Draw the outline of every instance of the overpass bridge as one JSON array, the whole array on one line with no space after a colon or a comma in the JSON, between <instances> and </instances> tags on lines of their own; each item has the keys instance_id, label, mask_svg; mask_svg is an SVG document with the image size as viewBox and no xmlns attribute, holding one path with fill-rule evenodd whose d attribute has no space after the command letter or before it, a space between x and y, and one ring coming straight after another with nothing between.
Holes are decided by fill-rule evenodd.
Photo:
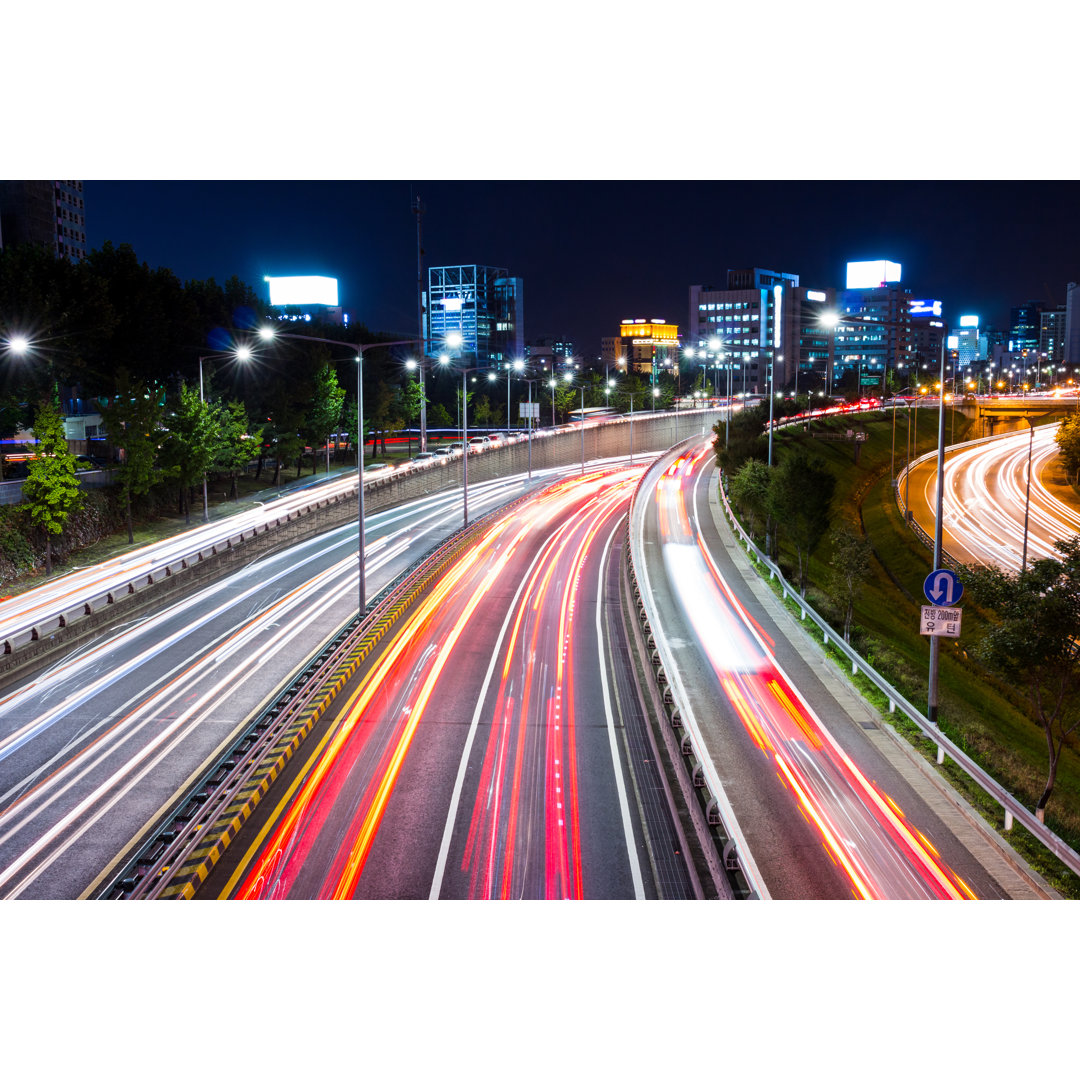
<instances>
[{"instance_id":1,"label":"overpass bridge","mask_svg":"<svg viewBox=\"0 0 1080 1080\"><path fill-rule=\"evenodd\" d=\"M992 396L980 397L964 403L964 410L974 409L974 418L980 425L978 431L981 436L988 436L1018 430L1027 430L1027 421L1029 417L1038 424L1062 419L1080 409L1080 398L1074 390L1068 393L1056 393Z\"/></svg>"}]
</instances>

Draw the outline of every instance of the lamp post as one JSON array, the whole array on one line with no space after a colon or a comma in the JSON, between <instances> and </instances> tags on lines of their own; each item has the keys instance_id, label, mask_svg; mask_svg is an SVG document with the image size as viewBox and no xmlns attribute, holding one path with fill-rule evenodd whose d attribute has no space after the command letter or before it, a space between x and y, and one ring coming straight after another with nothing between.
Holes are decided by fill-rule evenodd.
<instances>
[{"instance_id":1,"label":"lamp post","mask_svg":"<svg viewBox=\"0 0 1080 1080\"><path fill-rule=\"evenodd\" d=\"M541 382L540 378L527 378L520 381L525 381L528 386L528 422L527 426L528 448L528 477L531 482L531 463L532 461L531 448L533 425L532 408L532 384ZM539 401L537 405L539 411Z\"/></svg>"},{"instance_id":2,"label":"lamp post","mask_svg":"<svg viewBox=\"0 0 1080 1080\"><path fill-rule=\"evenodd\" d=\"M943 525L944 451L945 421L944 401L945 395L946 353L945 349L946 343L943 338L941 352L941 374L939 388L939 411L935 531L933 571L941 569ZM938 725L938 697L939 635L930 635L930 661L928 707L928 719L933 725ZM938 752L938 764L943 761L943 750L939 745Z\"/></svg>"},{"instance_id":3,"label":"lamp post","mask_svg":"<svg viewBox=\"0 0 1080 1080\"><path fill-rule=\"evenodd\" d=\"M462 430L463 438L462 442L463 456L463 527L468 527L468 461L469 453L467 433L467 375L475 372L487 370L489 381L495 381L495 372L481 365L462 369Z\"/></svg>"},{"instance_id":4,"label":"lamp post","mask_svg":"<svg viewBox=\"0 0 1080 1080\"><path fill-rule=\"evenodd\" d=\"M280 332L270 326L263 326L258 333L266 342L278 337L319 343L347 348L354 355L357 368L357 449L358 499L358 619L362 620L366 612L365 537L365 519L363 470L364 454L362 375L364 353L371 349L405 345L425 344L422 339L405 339L387 342L377 342L365 344L354 344L313 336Z\"/></svg>"},{"instance_id":5,"label":"lamp post","mask_svg":"<svg viewBox=\"0 0 1080 1080\"><path fill-rule=\"evenodd\" d=\"M1027 470L1024 529L1022 556L1021 575L1026 574L1026 563L1029 528L1029 517L1031 486L1032 455L1035 423L1033 417L1029 415L1024 417L1029 425L1030 431Z\"/></svg>"}]
</instances>

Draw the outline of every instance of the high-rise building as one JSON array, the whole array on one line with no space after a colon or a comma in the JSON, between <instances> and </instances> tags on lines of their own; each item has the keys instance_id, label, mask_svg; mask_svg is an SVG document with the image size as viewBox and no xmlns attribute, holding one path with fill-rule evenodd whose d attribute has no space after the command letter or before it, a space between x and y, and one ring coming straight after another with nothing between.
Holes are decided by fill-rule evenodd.
<instances>
[{"instance_id":1,"label":"high-rise building","mask_svg":"<svg viewBox=\"0 0 1080 1080\"><path fill-rule=\"evenodd\" d=\"M431 267L428 271L428 289L423 299L424 319L424 335L433 353L438 353L441 341L452 331L460 332L463 340L462 353L474 359L477 366L500 367L524 356L523 279L511 276L507 269L474 265Z\"/></svg>"},{"instance_id":2,"label":"high-rise building","mask_svg":"<svg viewBox=\"0 0 1080 1080\"><path fill-rule=\"evenodd\" d=\"M911 300L909 308L911 319L911 358L897 363L897 390L901 392L925 380L922 369L924 364L927 372L940 371L940 359L949 331L948 325L942 317L943 302L935 300Z\"/></svg>"},{"instance_id":3,"label":"high-rise building","mask_svg":"<svg viewBox=\"0 0 1080 1080\"><path fill-rule=\"evenodd\" d=\"M0 246L26 244L44 247L58 256L78 261L86 256L85 210L82 181L68 180L0 181Z\"/></svg>"},{"instance_id":4,"label":"high-rise building","mask_svg":"<svg viewBox=\"0 0 1080 1080\"><path fill-rule=\"evenodd\" d=\"M1067 315L1067 307L1063 305L1050 309L1045 309L1040 313L1039 354L1045 357L1045 364L1054 368L1061 368L1065 366L1065 350Z\"/></svg>"},{"instance_id":5,"label":"high-rise building","mask_svg":"<svg viewBox=\"0 0 1080 1080\"><path fill-rule=\"evenodd\" d=\"M1066 289L1066 321L1064 355L1064 361L1067 366L1074 367L1080 367L1080 290L1076 282L1069 282Z\"/></svg>"},{"instance_id":6,"label":"high-rise building","mask_svg":"<svg viewBox=\"0 0 1080 1080\"><path fill-rule=\"evenodd\" d=\"M911 312L912 302L911 291L901 284L901 264L878 260L869 262L848 262L847 267L847 288L837 294L836 312L839 318L835 329L833 348L834 384L847 371L858 370L860 387L885 389L890 370L897 380L904 379L915 359Z\"/></svg>"},{"instance_id":7,"label":"high-rise building","mask_svg":"<svg viewBox=\"0 0 1080 1080\"><path fill-rule=\"evenodd\" d=\"M1025 350L1034 352L1039 349L1040 315L1044 308L1043 303L1036 301L1031 301L1011 309L1010 314L1010 339L1012 351L1021 352Z\"/></svg>"}]
</instances>

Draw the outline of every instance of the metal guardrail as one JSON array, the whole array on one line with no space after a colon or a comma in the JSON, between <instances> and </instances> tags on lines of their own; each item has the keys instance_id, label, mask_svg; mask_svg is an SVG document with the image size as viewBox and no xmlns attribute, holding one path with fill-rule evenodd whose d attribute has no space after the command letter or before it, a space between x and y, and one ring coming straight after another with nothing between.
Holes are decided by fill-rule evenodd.
<instances>
[{"instance_id":1,"label":"metal guardrail","mask_svg":"<svg viewBox=\"0 0 1080 1080\"><path fill-rule=\"evenodd\" d=\"M657 459L641 477L631 499L625 557L639 622L649 653L651 671L668 722L674 730L680 745L682 764L688 775L715 847L732 896L737 899L758 899L767 894L763 883L757 880L748 850L744 859L739 847L741 834L712 762L703 746L695 724L684 721L684 713L691 718L692 712L687 702L677 700L681 696L679 684L669 679L661 658L657 640L651 628L648 611L648 589L639 586L632 545L633 526L640 488L654 469L666 467L666 454Z\"/></svg>"},{"instance_id":2,"label":"metal guardrail","mask_svg":"<svg viewBox=\"0 0 1080 1080\"><path fill-rule=\"evenodd\" d=\"M1004 809L1004 830L1011 830L1014 820L1018 821L1049 851L1073 872L1080 874L1080 855L1053 832L1017 799L950 740L844 640L842 636L806 602L784 577L778 566L755 545L736 518L721 482L719 489L724 510L732 527L749 554L769 570L771 578L779 580L785 600L791 598L800 609L802 620L809 618L821 631L826 645L831 643L852 663L852 675L862 673L887 697L890 713L900 712L917 726L921 732L937 746L939 765L946 754L976 783Z\"/></svg>"}]
</instances>

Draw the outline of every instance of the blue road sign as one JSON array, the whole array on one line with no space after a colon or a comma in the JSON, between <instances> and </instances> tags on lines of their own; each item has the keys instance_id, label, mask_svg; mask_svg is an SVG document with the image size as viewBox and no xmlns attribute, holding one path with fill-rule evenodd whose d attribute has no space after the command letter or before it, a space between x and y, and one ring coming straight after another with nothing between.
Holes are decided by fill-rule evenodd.
<instances>
[{"instance_id":1,"label":"blue road sign","mask_svg":"<svg viewBox=\"0 0 1080 1080\"><path fill-rule=\"evenodd\" d=\"M958 602L963 593L963 586L954 572L943 568L931 572L924 581L924 595L930 603L936 606L950 606Z\"/></svg>"}]
</instances>

